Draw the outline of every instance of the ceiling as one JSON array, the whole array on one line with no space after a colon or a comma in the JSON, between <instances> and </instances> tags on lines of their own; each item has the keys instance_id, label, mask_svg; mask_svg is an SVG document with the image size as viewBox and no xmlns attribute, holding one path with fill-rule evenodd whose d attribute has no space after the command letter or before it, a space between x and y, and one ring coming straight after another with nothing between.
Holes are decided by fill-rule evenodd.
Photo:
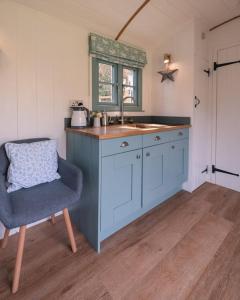
<instances>
[{"instance_id":1,"label":"ceiling","mask_svg":"<svg viewBox=\"0 0 240 300\"><path fill-rule=\"evenodd\" d=\"M157 47L162 41L166 39L195 18L200 19L210 28L240 13L240 0L152 0L147 5L132 22L122 36L121 39L129 42L136 43L142 46ZM15 0L15 1L46 13L60 18L78 25L85 25L89 30L104 34L115 38L117 34L129 18L143 2L143 0L54 0Z\"/></svg>"}]
</instances>

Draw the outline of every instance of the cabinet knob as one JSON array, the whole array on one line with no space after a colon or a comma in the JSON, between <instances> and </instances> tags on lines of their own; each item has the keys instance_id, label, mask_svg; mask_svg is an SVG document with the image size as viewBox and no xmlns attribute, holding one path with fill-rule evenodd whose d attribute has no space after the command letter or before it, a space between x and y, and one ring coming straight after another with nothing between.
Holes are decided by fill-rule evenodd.
<instances>
[{"instance_id":1,"label":"cabinet knob","mask_svg":"<svg viewBox=\"0 0 240 300\"><path fill-rule=\"evenodd\" d=\"M181 132L178 132L178 135L181 136L183 135L183 132L179 131Z\"/></svg>"},{"instance_id":2,"label":"cabinet knob","mask_svg":"<svg viewBox=\"0 0 240 300\"><path fill-rule=\"evenodd\" d=\"M146 156L149 157L150 155L149 151L148 153L147 151Z\"/></svg>"},{"instance_id":3,"label":"cabinet knob","mask_svg":"<svg viewBox=\"0 0 240 300\"><path fill-rule=\"evenodd\" d=\"M161 139L160 136L155 136L154 141L159 141Z\"/></svg>"},{"instance_id":4,"label":"cabinet knob","mask_svg":"<svg viewBox=\"0 0 240 300\"><path fill-rule=\"evenodd\" d=\"M125 141L121 143L123 144L120 145L120 147L124 147L122 148L129 146L129 143Z\"/></svg>"},{"instance_id":5,"label":"cabinet knob","mask_svg":"<svg viewBox=\"0 0 240 300\"><path fill-rule=\"evenodd\" d=\"M173 145L170 147L173 149L175 149L175 146Z\"/></svg>"},{"instance_id":6,"label":"cabinet knob","mask_svg":"<svg viewBox=\"0 0 240 300\"><path fill-rule=\"evenodd\" d=\"M142 156L138 154L136 157L138 159L142 158L140 157Z\"/></svg>"}]
</instances>

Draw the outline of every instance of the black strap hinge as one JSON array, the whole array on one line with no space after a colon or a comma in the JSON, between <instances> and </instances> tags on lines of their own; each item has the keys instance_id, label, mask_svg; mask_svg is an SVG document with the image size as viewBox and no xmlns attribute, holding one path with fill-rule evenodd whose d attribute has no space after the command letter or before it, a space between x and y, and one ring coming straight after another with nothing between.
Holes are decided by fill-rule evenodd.
<instances>
[{"instance_id":1,"label":"black strap hinge","mask_svg":"<svg viewBox=\"0 0 240 300\"><path fill-rule=\"evenodd\" d=\"M212 173L218 172L230 175L239 177L239 174L230 172L225 170L220 169L215 167L215 165L212 165Z\"/></svg>"},{"instance_id":2,"label":"black strap hinge","mask_svg":"<svg viewBox=\"0 0 240 300\"><path fill-rule=\"evenodd\" d=\"M236 61L235 61L224 63L219 64L216 62L214 62L214 68L213 68L215 72L218 68L225 66L234 64L239 63L240 63L240 60Z\"/></svg>"}]
</instances>

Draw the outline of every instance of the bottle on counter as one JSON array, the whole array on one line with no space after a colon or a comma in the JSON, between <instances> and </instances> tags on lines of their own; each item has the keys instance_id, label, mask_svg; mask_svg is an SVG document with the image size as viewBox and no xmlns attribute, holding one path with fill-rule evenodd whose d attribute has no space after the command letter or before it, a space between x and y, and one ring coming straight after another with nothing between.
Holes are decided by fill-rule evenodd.
<instances>
[{"instance_id":1,"label":"bottle on counter","mask_svg":"<svg viewBox=\"0 0 240 300\"><path fill-rule=\"evenodd\" d=\"M102 112L102 126L106 126L109 125L108 122L108 116L106 111Z\"/></svg>"}]
</instances>

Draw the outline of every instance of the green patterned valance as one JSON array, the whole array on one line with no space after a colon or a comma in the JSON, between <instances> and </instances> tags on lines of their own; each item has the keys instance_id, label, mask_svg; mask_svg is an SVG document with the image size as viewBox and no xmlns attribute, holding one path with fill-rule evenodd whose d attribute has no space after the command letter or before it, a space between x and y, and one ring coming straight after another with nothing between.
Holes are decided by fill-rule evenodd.
<instances>
[{"instance_id":1,"label":"green patterned valance","mask_svg":"<svg viewBox=\"0 0 240 300\"><path fill-rule=\"evenodd\" d=\"M110 62L123 64L123 65L140 68L142 68L147 64L146 52L142 50L135 48L108 38L97 35L98 34L91 33L89 37L89 50L90 54L96 57Z\"/></svg>"}]
</instances>

